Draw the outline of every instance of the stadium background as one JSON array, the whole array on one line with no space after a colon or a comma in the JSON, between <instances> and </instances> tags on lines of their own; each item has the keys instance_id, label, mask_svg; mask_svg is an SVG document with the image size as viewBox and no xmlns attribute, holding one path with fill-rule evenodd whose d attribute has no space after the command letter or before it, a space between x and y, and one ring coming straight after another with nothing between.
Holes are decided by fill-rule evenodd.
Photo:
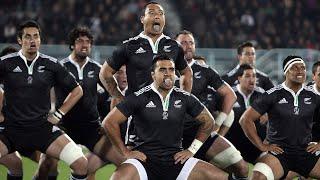
<instances>
[{"instance_id":1,"label":"stadium background","mask_svg":"<svg viewBox=\"0 0 320 180\"><path fill-rule=\"evenodd\" d=\"M165 34L173 37L179 30L186 29L194 33L198 49L196 54L205 56L210 66L215 68L220 74L224 74L237 64L235 47L241 42L249 40L254 43L257 49L257 68L268 74L275 83L283 81L282 68L282 60L289 54L301 55L306 61L309 76L312 64L320 58L319 47L320 43L320 2L316 0L306 0L302 1L286 0L184 0L166 1L159 1L166 10L166 23ZM142 28L139 19L140 13L147 0L93 0L89 1L83 0L0 0L0 49L8 45L16 45L16 27L21 21L32 18L38 21L42 28L42 45L41 52L45 53L60 59L70 54L67 44L67 32L76 25L88 25L94 34L95 44L92 54L93 58L102 63L111 53L114 48L124 40L139 33ZM36 165L28 160L24 160L24 167L28 175L25 179L30 179ZM108 177L114 168L113 166L108 166L98 173L104 173L100 177ZM5 169L0 167L0 180L6 173ZM62 165L62 175L67 174L68 167ZM62 176L58 179L66 179L67 176Z\"/></svg>"}]
</instances>

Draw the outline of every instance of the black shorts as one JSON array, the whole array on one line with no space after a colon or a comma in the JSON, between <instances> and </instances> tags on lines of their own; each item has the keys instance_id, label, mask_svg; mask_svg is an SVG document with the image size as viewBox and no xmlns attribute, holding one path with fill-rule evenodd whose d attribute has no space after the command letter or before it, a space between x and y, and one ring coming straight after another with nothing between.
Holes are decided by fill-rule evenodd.
<instances>
[{"instance_id":1,"label":"black shorts","mask_svg":"<svg viewBox=\"0 0 320 180\"><path fill-rule=\"evenodd\" d=\"M0 134L0 140L7 146L9 153L11 153L15 151L17 151L24 155L29 155L33 153L33 152L37 150L43 152L41 153L46 153L47 148L51 145L50 144L63 134L63 132L57 127L49 123L46 123L46 124L40 127L25 128L21 129L21 128L6 127L3 132L3 133Z\"/></svg>"},{"instance_id":2,"label":"black shorts","mask_svg":"<svg viewBox=\"0 0 320 180\"><path fill-rule=\"evenodd\" d=\"M99 132L101 126L99 122L95 122L97 123L93 123L85 125L80 125L82 126L75 125L75 123L63 123L61 124L63 128L66 128L64 130L68 135L76 144L80 144L86 146L92 153L94 148L94 147L103 135L103 133Z\"/></svg>"},{"instance_id":3,"label":"black shorts","mask_svg":"<svg viewBox=\"0 0 320 180\"><path fill-rule=\"evenodd\" d=\"M307 152L304 150L297 151L295 152L290 152L288 149L287 151L284 147L284 153L276 155L272 153L269 153L275 156L280 162L282 166L284 171L284 176L282 177L285 177L289 171L293 171L296 172L305 177L308 177L312 169L313 169L319 158L319 155L317 156L314 154Z\"/></svg>"}]
</instances>

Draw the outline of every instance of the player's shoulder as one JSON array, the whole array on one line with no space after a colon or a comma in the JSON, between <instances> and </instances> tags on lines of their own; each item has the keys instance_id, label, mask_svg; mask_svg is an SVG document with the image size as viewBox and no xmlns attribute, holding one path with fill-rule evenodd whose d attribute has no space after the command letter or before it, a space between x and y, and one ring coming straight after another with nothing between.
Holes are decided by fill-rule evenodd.
<instances>
[{"instance_id":1,"label":"player's shoulder","mask_svg":"<svg viewBox=\"0 0 320 180\"><path fill-rule=\"evenodd\" d=\"M279 90L282 90L284 88L282 84L280 84L266 91L267 94L271 94L276 93L281 91Z\"/></svg>"},{"instance_id":2,"label":"player's shoulder","mask_svg":"<svg viewBox=\"0 0 320 180\"><path fill-rule=\"evenodd\" d=\"M17 57L18 55L19 57L18 52L13 52L15 53L11 53L1 57L0 58L1 62L3 60L11 59Z\"/></svg>"},{"instance_id":3,"label":"player's shoulder","mask_svg":"<svg viewBox=\"0 0 320 180\"><path fill-rule=\"evenodd\" d=\"M98 62L93 59L88 57L88 63L95 67L100 68L103 66Z\"/></svg>"},{"instance_id":4,"label":"player's shoulder","mask_svg":"<svg viewBox=\"0 0 320 180\"><path fill-rule=\"evenodd\" d=\"M180 94L185 96L189 96L192 94L182 89L177 87L173 87L173 91L178 94Z\"/></svg>"},{"instance_id":5,"label":"player's shoulder","mask_svg":"<svg viewBox=\"0 0 320 180\"><path fill-rule=\"evenodd\" d=\"M203 69L211 69L209 65L206 64L202 64L197 61L195 61L194 65L199 67Z\"/></svg>"},{"instance_id":6,"label":"player's shoulder","mask_svg":"<svg viewBox=\"0 0 320 180\"><path fill-rule=\"evenodd\" d=\"M147 93L150 92L151 88L152 90L151 85L147 85L149 86L146 86L135 92L133 94L138 97Z\"/></svg>"},{"instance_id":7,"label":"player's shoulder","mask_svg":"<svg viewBox=\"0 0 320 180\"><path fill-rule=\"evenodd\" d=\"M267 74L257 69L256 68L256 73L263 77L268 78L269 78Z\"/></svg>"},{"instance_id":8,"label":"player's shoulder","mask_svg":"<svg viewBox=\"0 0 320 180\"><path fill-rule=\"evenodd\" d=\"M254 92L255 91L258 93L264 94L263 93L266 91L262 88L257 86L254 88Z\"/></svg>"},{"instance_id":9,"label":"player's shoulder","mask_svg":"<svg viewBox=\"0 0 320 180\"><path fill-rule=\"evenodd\" d=\"M227 73L224 77L230 77L234 76L237 72L239 68L239 65L237 65L237 66Z\"/></svg>"},{"instance_id":10,"label":"player's shoulder","mask_svg":"<svg viewBox=\"0 0 320 180\"><path fill-rule=\"evenodd\" d=\"M306 90L308 92L318 95L320 94L315 90L313 83L312 85L307 85L303 87L305 91Z\"/></svg>"},{"instance_id":11,"label":"player's shoulder","mask_svg":"<svg viewBox=\"0 0 320 180\"><path fill-rule=\"evenodd\" d=\"M54 63L57 63L59 61L57 59L51 56L41 53L39 53L39 57L43 59L47 60Z\"/></svg>"}]
</instances>

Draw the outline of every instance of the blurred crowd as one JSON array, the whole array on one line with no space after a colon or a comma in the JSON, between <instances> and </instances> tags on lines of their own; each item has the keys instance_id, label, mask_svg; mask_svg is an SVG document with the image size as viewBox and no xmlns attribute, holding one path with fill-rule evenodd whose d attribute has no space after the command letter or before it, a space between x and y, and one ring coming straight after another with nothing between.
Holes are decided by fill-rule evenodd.
<instances>
[{"instance_id":1,"label":"blurred crowd","mask_svg":"<svg viewBox=\"0 0 320 180\"><path fill-rule=\"evenodd\" d=\"M201 0L197 1L193 0L177 0L175 1L168 1L175 10L182 24L182 28L192 31L197 39L198 47L209 48L235 48L239 42L250 40L254 42L258 48L270 49L273 48L301 48L320 49L320 2L316 0L306 0L302 1L288 0L226 0ZM65 44L68 31L76 25L86 25L90 27L95 36L95 44L102 45L115 45L120 43L124 40L141 32L140 13L147 0L59 0L2 0L0 3L0 37L1 43L9 43L16 42L16 25L22 21L29 18L36 19L42 26L44 35L43 43L50 44Z\"/></svg>"}]
</instances>

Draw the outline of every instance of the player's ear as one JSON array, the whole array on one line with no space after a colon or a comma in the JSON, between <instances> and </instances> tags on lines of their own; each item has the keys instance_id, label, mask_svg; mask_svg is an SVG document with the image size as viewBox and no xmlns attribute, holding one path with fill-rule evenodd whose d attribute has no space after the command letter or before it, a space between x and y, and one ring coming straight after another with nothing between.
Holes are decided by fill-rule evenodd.
<instances>
[{"instance_id":1,"label":"player's ear","mask_svg":"<svg viewBox=\"0 0 320 180\"><path fill-rule=\"evenodd\" d=\"M17 37L17 41L20 46L22 45L22 39L19 37Z\"/></svg>"}]
</instances>

